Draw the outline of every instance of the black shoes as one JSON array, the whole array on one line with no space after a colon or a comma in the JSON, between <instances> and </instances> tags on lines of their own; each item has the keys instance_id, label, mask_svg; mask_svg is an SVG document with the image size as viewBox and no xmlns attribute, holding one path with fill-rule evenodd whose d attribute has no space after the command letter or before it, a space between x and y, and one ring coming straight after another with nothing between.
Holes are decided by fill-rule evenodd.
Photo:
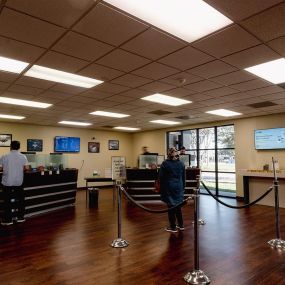
<instances>
[{"instance_id":1,"label":"black shoes","mask_svg":"<svg viewBox=\"0 0 285 285\"><path fill-rule=\"evenodd\" d=\"M179 231L175 228L167 227L166 226L165 231L173 233L177 233Z\"/></svg>"}]
</instances>

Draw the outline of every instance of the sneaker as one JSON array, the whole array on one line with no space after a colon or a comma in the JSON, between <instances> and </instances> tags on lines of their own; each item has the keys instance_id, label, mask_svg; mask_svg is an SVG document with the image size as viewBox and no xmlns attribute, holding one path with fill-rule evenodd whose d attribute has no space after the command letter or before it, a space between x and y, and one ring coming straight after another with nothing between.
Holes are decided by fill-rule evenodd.
<instances>
[{"instance_id":1,"label":"sneaker","mask_svg":"<svg viewBox=\"0 0 285 285\"><path fill-rule=\"evenodd\" d=\"M167 227L166 226L165 231L173 233L177 233L179 231L175 228Z\"/></svg>"},{"instance_id":2,"label":"sneaker","mask_svg":"<svg viewBox=\"0 0 285 285\"><path fill-rule=\"evenodd\" d=\"M17 221L17 223L21 223L25 222L25 219L23 218L19 218L15 221Z\"/></svg>"},{"instance_id":3,"label":"sneaker","mask_svg":"<svg viewBox=\"0 0 285 285\"><path fill-rule=\"evenodd\" d=\"M6 226L13 225L13 224L12 220L11 222L1 222L1 225Z\"/></svg>"},{"instance_id":4,"label":"sneaker","mask_svg":"<svg viewBox=\"0 0 285 285\"><path fill-rule=\"evenodd\" d=\"M185 229L185 227L183 226L178 226L177 224L176 229L177 229L181 231L184 231Z\"/></svg>"}]
</instances>

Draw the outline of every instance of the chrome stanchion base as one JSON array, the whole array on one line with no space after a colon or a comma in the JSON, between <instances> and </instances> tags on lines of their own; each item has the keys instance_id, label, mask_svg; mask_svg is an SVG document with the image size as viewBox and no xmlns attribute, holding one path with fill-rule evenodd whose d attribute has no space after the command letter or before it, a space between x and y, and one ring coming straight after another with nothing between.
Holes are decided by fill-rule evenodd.
<instances>
[{"instance_id":1,"label":"chrome stanchion base","mask_svg":"<svg viewBox=\"0 0 285 285\"><path fill-rule=\"evenodd\" d=\"M202 284L202 285L206 284L210 284L211 280L205 274L202 270L194 270L192 271L187 273L184 277L185 282L187 282L189 284L193 284L198 285Z\"/></svg>"},{"instance_id":2,"label":"chrome stanchion base","mask_svg":"<svg viewBox=\"0 0 285 285\"><path fill-rule=\"evenodd\" d=\"M130 244L127 241L121 238L118 238L114 240L113 241L110 245L111 247L118 248L123 248L128 246Z\"/></svg>"},{"instance_id":3,"label":"chrome stanchion base","mask_svg":"<svg viewBox=\"0 0 285 285\"><path fill-rule=\"evenodd\" d=\"M205 225L206 224L205 220L201 219L198 220L198 225ZM193 224L196 222L192 221L192 225Z\"/></svg>"},{"instance_id":4,"label":"chrome stanchion base","mask_svg":"<svg viewBox=\"0 0 285 285\"><path fill-rule=\"evenodd\" d=\"M285 241L280 239L273 239L269 241L268 240L268 244L272 247L278 249L280 249L285 250Z\"/></svg>"}]
</instances>

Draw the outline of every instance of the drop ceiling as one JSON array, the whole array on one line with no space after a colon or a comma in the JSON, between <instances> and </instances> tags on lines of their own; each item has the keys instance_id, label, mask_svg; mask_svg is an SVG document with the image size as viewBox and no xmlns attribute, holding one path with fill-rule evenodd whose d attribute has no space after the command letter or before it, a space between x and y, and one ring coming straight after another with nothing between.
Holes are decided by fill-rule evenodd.
<instances>
[{"instance_id":1,"label":"drop ceiling","mask_svg":"<svg viewBox=\"0 0 285 285\"><path fill-rule=\"evenodd\" d=\"M244 68L279 58L285 57L285 1L275 0L260 1L212 0L205 1L233 21L233 24L194 42L188 43L119 10L103 1L83 0L2 0L0 6L0 56L7 57L35 64L101 80L105 82L90 89L82 88L0 71L0 96L50 103L54 105L46 109L39 109L0 104L0 113L4 114L26 116L25 120L16 123L58 126L58 121L77 121L93 123L86 128L101 129L109 129L116 126L137 127L143 131L167 127L149 122L153 120L173 120L185 125L224 120L224 118L204 112L215 109L228 109L243 114L238 118L280 113L285 111L285 90L280 86L273 84L245 71ZM194 102L176 107L141 100L141 98L156 93L161 93ZM128 114L129 117L118 119L95 116L88 114L97 110ZM274 103L258 108L251 107L268 101Z\"/></svg>"}]
</instances>

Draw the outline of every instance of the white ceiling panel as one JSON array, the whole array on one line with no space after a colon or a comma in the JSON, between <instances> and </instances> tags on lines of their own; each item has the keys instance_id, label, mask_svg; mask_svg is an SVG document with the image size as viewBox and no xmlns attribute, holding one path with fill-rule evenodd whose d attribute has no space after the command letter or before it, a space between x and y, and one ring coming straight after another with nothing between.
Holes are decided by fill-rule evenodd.
<instances>
[{"instance_id":1,"label":"white ceiling panel","mask_svg":"<svg viewBox=\"0 0 285 285\"><path fill-rule=\"evenodd\" d=\"M213 56L220 58L225 56L251 47L260 44L260 41L253 36L237 25L233 25L228 27L221 31L211 35L201 40L194 43L193 46Z\"/></svg>"},{"instance_id":2,"label":"white ceiling panel","mask_svg":"<svg viewBox=\"0 0 285 285\"><path fill-rule=\"evenodd\" d=\"M141 22L140 22L125 15L120 12L113 9L102 4L98 4L95 8L82 19L73 29L81 33L110 44L117 46L128 40L136 35L141 32L149 27Z\"/></svg>"},{"instance_id":3,"label":"white ceiling panel","mask_svg":"<svg viewBox=\"0 0 285 285\"><path fill-rule=\"evenodd\" d=\"M160 31L154 28L150 28L136 37L132 39L122 46L121 48L143 56L150 59L155 60L177 50L185 47L185 43Z\"/></svg>"},{"instance_id":4,"label":"white ceiling panel","mask_svg":"<svg viewBox=\"0 0 285 285\"><path fill-rule=\"evenodd\" d=\"M10 9L4 8L1 13L0 22L0 35L2 35L13 39L22 41L26 43L33 44L42 47L48 47L57 39L63 34L64 31L65 30L59 27L37 19L27 15L19 13Z\"/></svg>"},{"instance_id":5,"label":"white ceiling panel","mask_svg":"<svg viewBox=\"0 0 285 285\"><path fill-rule=\"evenodd\" d=\"M214 58L190 46L188 46L165 57L158 61L167 65L181 70L185 70L213 60ZM187 60L184 59L187 58Z\"/></svg>"},{"instance_id":6,"label":"white ceiling panel","mask_svg":"<svg viewBox=\"0 0 285 285\"><path fill-rule=\"evenodd\" d=\"M149 60L144 58L125 51L120 49L116 49L100 59L96 62L96 63L112 68L127 72L138 68L149 63L150 62Z\"/></svg>"}]
</instances>

